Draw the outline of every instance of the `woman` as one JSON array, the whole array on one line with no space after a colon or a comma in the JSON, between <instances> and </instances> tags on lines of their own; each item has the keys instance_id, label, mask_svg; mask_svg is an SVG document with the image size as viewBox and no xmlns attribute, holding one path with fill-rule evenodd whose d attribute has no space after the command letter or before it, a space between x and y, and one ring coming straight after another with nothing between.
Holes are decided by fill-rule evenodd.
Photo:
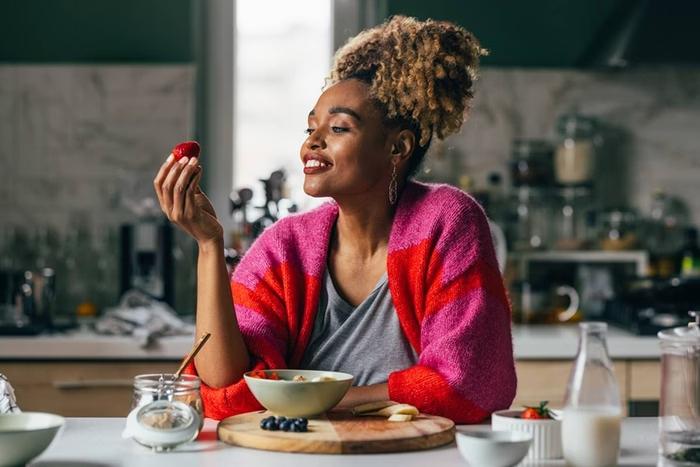
<instances>
[{"instance_id":1,"label":"woman","mask_svg":"<svg viewBox=\"0 0 700 467\"><path fill-rule=\"evenodd\" d=\"M308 135L299 152L305 171L304 190L308 195L334 199L314 210L282 219L260 235L238 266L229 284L222 255L223 231L209 202L198 186L203 172L195 160L176 164L170 156L153 181L164 213L199 242L196 333L211 332L213 337L195 360L196 371L202 379L206 415L216 419L261 408L241 378L244 371L261 368L311 368L352 372L357 378L340 405L347 407L366 402L389 399L411 404L426 413L441 415L463 423L478 422L512 403L516 386L510 329L510 312L483 211L471 197L449 186L420 184L411 180L434 137L442 138L460 129L472 96L472 87L482 49L472 34L450 23L395 17L384 24L359 34L337 52L329 83L308 116Z\"/></svg>"}]
</instances>

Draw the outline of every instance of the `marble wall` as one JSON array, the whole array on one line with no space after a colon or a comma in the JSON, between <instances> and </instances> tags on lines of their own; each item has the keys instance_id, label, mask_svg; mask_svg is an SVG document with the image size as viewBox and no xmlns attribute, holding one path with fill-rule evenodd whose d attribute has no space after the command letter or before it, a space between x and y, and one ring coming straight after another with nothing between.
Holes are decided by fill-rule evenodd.
<instances>
[{"instance_id":1,"label":"marble wall","mask_svg":"<svg viewBox=\"0 0 700 467\"><path fill-rule=\"evenodd\" d=\"M156 170L175 142L192 137L194 125L194 67L188 65L166 66L20 66L0 65L0 169L2 176L0 187L0 224L40 225L46 224L62 228L77 218L86 219L92 224L120 222L130 218L128 204L153 195L152 180Z\"/></svg>"},{"instance_id":2,"label":"marble wall","mask_svg":"<svg viewBox=\"0 0 700 467\"><path fill-rule=\"evenodd\" d=\"M488 172L499 171L507 179L511 141L515 138L555 138L554 126L558 115L574 110L599 119L606 134L605 150L600 155L595 189L604 206L631 205L643 213L648 209L653 191L660 188L684 200L695 223L700 223L700 69L658 68L602 72L556 70L482 69L470 118L460 133L447 139L444 145L435 148L434 159L427 165L432 169L431 178L456 181L454 174L468 173L478 186L484 186Z\"/></svg>"}]
</instances>

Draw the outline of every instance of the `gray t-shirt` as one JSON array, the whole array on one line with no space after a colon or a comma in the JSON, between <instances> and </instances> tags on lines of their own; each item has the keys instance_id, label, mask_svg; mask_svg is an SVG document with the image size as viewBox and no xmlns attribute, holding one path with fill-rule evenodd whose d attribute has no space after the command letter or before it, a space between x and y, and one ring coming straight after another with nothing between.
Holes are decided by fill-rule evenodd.
<instances>
[{"instance_id":1,"label":"gray t-shirt","mask_svg":"<svg viewBox=\"0 0 700 467\"><path fill-rule=\"evenodd\" d=\"M326 271L317 313L309 343L301 363L301 368L345 372L354 375L353 385L360 386L387 382L389 373L414 365L417 361L417 356L402 332L388 286L388 280L386 272L365 300L355 308L340 296L328 271Z\"/></svg>"}]
</instances>

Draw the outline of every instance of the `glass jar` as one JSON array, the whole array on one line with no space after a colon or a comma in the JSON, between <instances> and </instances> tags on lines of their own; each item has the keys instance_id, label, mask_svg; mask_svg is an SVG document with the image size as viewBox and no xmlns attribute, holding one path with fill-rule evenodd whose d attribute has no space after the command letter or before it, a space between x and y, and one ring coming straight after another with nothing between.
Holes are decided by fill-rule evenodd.
<instances>
[{"instance_id":1,"label":"glass jar","mask_svg":"<svg viewBox=\"0 0 700 467\"><path fill-rule=\"evenodd\" d=\"M700 312L689 312L696 319L687 326L664 330L658 333L661 349L661 388L659 422L659 450L661 455L675 465L700 465Z\"/></svg>"},{"instance_id":2,"label":"glass jar","mask_svg":"<svg viewBox=\"0 0 700 467\"><path fill-rule=\"evenodd\" d=\"M516 187L525 186L542 187L551 185L553 167L552 162L554 150L553 146L547 141L537 140L517 139L513 141L510 165L511 171L511 179L512 185Z\"/></svg>"},{"instance_id":3,"label":"glass jar","mask_svg":"<svg viewBox=\"0 0 700 467\"><path fill-rule=\"evenodd\" d=\"M547 246L550 238L549 228L551 224L549 204L547 204L547 198L544 193L536 189L523 186L517 189L511 202L512 207L509 217L510 221L508 238L512 249L516 251L524 251L542 249Z\"/></svg>"},{"instance_id":4,"label":"glass jar","mask_svg":"<svg viewBox=\"0 0 700 467\"><path fill-rule=\"evenodd\" d=\"M637 246L638 240L636 230L636 224L637 216L632 210L611 210L601 213L600 247L602 250L613 251L631 250Z\"/></svg>"},{"instance_id":5,"label":"glass jar","mask_svg":"<svg viewBox=\"0 0 700 467\"><path fill-rule=\"evenodd\" d=\"M567 187L559 191L559 202L555 219L556 229L556 239L554 247L559 250L579 250L585 248L588 244L587 221L587 210L590 205L590 191L584 187Z\"/></svg>"},{"instance_id":6,"label":"glass jar","mask_svg":"<svg viewBox=\"0 0 700 467\"><path fill-rule=\"evenodd\" d=\"M172 374L146 374L135 376L134 383L132 409L127 418L125 437L131 437L140 444L150 447L157 451L166 451L196 438L203 426L203 409L200 391L200 379L195 375L181 375L178 379L174 379Z\"/></svg>"},{"instance_id":7,"label":"glass jar","mask_svg":"<svg viewBox=\"0 0 700 467\"><path fill-rule=\"evenodd\" d=\"M568 465L576 467L582 466L616 466L619 450L621 418L621 407L619 390L608 353L606 342L607 324L602 322L585 322L579 324L580 333L578 353L569 378L562 424L562 437L564 457Z\"/></svg>"},{"instance_id":8,"label":"glass jar","mask_svg":"<svg viewBox=\"0 0 700 467\"><path fill-rule=\"evenodd\" d=\"M591 182L595 163L594 156L594 135L595 129L594 120L577 114L565 114L558 119L557 128L559 139L554 158L554 172L557 183L561 185L586 185Z\"/></svg>"}]
</instances>

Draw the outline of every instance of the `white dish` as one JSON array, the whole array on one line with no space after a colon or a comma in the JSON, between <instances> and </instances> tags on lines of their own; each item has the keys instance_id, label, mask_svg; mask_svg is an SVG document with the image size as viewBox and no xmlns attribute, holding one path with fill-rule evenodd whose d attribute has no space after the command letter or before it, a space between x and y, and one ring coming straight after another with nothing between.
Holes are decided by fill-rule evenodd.
<instances>
[{"instance_id":1,"label":"white dish","mask_svg":"<svg viewBox=\"0 0 700 467\"><path fill-rule=\"evenodd\" d=\"M264 379L251 376L254 372L244 373L245 380L254 397L267 409L276 415L281 415L289 417L310 417L322 414L340 402L351 385L353 378L350 374L339 372L308 370L278 369L280 370L263 370L266 374L277 373L280 380ZM304 381L293 381L294 376L303 376ZM313 381L316 379L323 379L324 377L333 379Z\"/></svg>"},{"instance_id":2,"label":"white dish","mask_svg":"<svg viewBox=\"0 0 700 467\"><path fill-rule=\"evenodd\" d=\"M24 465L42 453L51 443L57 433L65 422L64 418L54 414L35 412L21 412L23 413L0 414L0 467Z\"/></svg>"},{"instance_id":3,"label":"white dish","mask_svg":"<svg viewBox=\"0 0 700 467\"><path fill-rule=\"evenodd\" d=\"M468 430L457 431L456 438L458 449L463 458L473 467L507 467L516 465L526 456L532 440L532 435L524 432L507 431L475 430Z\"/></svg>"},{"instance_id":4,"label":"white dish","mask_svg":"<svg viewBox=\"0 0 700 467\"><path fill-rule=\"evenodd\" d=\"M500 431L511 431L528 433L532 435L533 441L527 456L528 461L546 459L556 459L562 457L561 411L552 410L553 415L558 419L523 419L519 417L522 411L518 410L501 410L492 414L492 429Z\"/></svg>"}]
</instances>

